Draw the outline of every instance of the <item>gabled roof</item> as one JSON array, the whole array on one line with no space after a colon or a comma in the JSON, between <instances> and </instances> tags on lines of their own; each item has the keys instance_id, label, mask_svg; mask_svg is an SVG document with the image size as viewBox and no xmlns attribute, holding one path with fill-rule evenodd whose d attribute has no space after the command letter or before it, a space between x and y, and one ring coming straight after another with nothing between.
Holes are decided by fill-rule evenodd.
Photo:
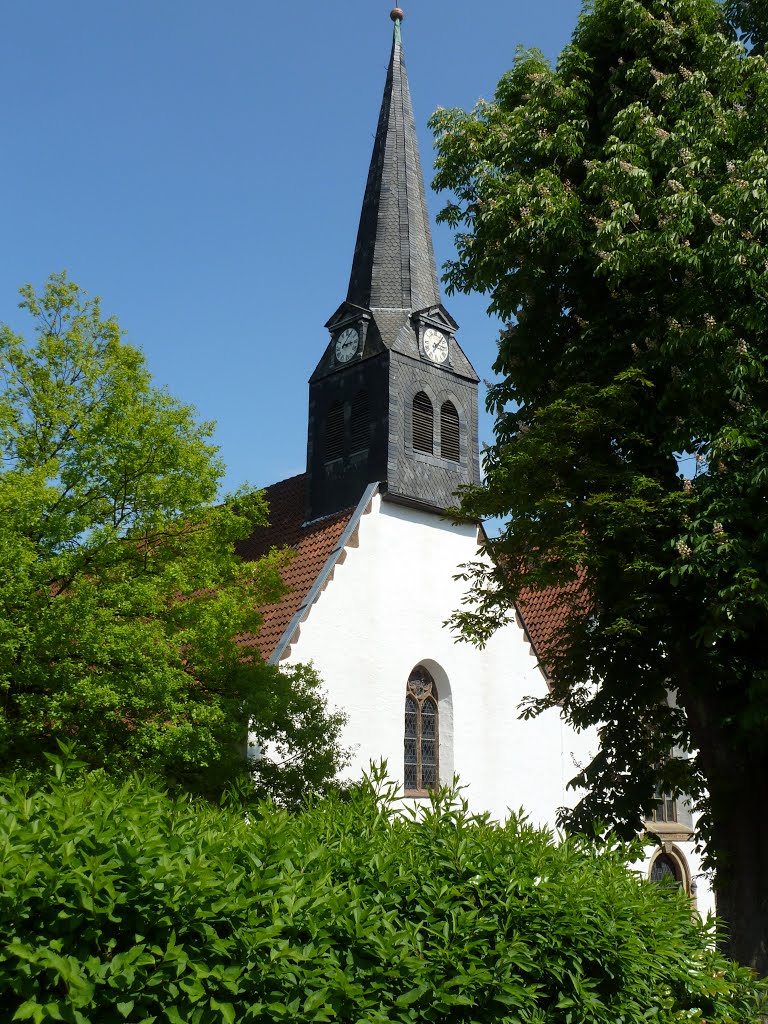
<instances>
[{"instance_id":1,"label":"gabled roof","mask_svg":"<svg viewBox=\"0 0 768 1024\"><path fill-rule=\"evenodd\" d=\"M401 46L400 23L396 21L394 39L363 204L347 298L349 302L366 309L394 309L416 311L440 304L440 296L425 191L408 80Z\"/></svg>"},{"instance_id":2,"label":"gabled roof","mask_svg":"<svg viewBox=\"0 0 768 1024\"><path fill-rule=\"evenodd\" d=\"M256 560L272 548L288 546L296 550L296 555L283 573L283 578L290 589L280 602L260 609L264 617L259 635L245 634L240 639L241 646L258 649L265 660L272 658L280 641L293 618L305 602L310 591L339 544L355 513L355 507L349 508L304 526L305 475L301 474L265 488L271 525L257 529L247 540L237 545L238 553L247 560Z\"/></svg>"},{"instance_id":3,"label":"gabled roof","mask_svg":"<svg viewBox=\"0 0 768 1024\"><path fill-rule=\"evenodd\" d=\"M304 507L305 473L268 486L264 492L269 505L270 525L258 529L237 546L238 553L247 560L256 560L273 548L291 547L297 553L282 575L290 590L280 602L260 608L263 618L260 634L244 634L238 639L242 647L257 649L265 660L276 660L285 644L280 645L291 623L313 599L313 590L327 578L367 505L375 485L371 486L359 504L305 525ZM544 672L550 676L553 647L574 606L583 607L583 584L576 580L571 586L536 591L524 588L517 604L523 627Z\"/></svg>"}]
</instances>

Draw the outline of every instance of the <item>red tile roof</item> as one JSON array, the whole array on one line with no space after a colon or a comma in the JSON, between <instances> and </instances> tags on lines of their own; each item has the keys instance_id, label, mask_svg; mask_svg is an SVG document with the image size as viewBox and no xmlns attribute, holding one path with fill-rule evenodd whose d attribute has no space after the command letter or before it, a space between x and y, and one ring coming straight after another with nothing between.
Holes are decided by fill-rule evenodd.
<instances>
[{"instance_id":1,"label":"red tile roof","mask_svg":"<svg viewBox=\"0 0 768 1024\"><path fill-rule=\"evenodd\" d=\"M335 549L354 512L353 507L304 526L305 475L301 474L267 487L265 493L269 506L269 526L257 529L249 538L238 545L238 551L246 560L255 560L272 548L288 546L296 550L296 555L284 571L283 577L290 590L279 603L266 606L260 610L264 618L258 635L248 634L241 636L240 643L245 647L257 647L265 660L271 656L293 617L303 603L326 562Z\"/></svg>"},{"instance_id":2,"label":"red tile roof","mask_svg":"<svg viewBox=\"0 0 768 1024\"><path fill-rule=\"evenodd\" d=\"M265 659L271 657L293 617L302 605L328 559L336 548L355 511L352 507L304 526L305 475L301 474L267 487L265 493L269 506L270 526L257 529L249 538L238 545L238 552L248 560L255 560L273 548L292 547L297 553L282 574L290 590L279 603L261 607L263 621L259 635L245 634L239 639L243 647L257 648ZM579 580L567 587L542 590L523 589L517 606L529 639L545 671L551 675L551 659L561 631L575 607L583 606L582 585Z\"/></svg>"},{"instance_id":3,"label":"red tile roof","mask_svg":"<svg viewBox=\"0 0 768 1024\"><path fill-rule=\"evenodd\" d=\"M583 580L577 579L570 584L560 587L551 587L541 590L525 588L521 591L517 604L526 632L543 669L549 677L552 673L552 659L564 629L573 613L584 614L587 604Z\"/></svg>"}]
</instances>

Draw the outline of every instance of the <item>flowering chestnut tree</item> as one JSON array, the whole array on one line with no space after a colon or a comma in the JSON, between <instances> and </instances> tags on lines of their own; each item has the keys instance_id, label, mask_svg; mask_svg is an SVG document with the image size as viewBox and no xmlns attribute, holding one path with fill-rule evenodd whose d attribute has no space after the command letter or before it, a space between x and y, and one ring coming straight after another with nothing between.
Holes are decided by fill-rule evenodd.
<instances>
[{"instance_id":1,"label":"flowering chestnut tree","mask_svg":"<svg viewBox=\"0 0 768 1024\"><path fill-rule=\"evenodd\" d=\"M454 623L466 638L482 644L528 590L563 587L568 619L543 658L552 672L553 693L529 707L529 714L556 703L575 727L599 726L603 747L573 780L587 792L570 817L571 828L587 828L599 818L626 835L639 828L656 789L698 797L730 954L768 973L768 734L768 68L759 44L749 52L725 9L712 0L593 0L554 68L538 52L519 52L491 102L480 102L472 112L440 111L432 118L438 146L436 186L453 194L441 217L457 230L457 257L446 269L450 289L488 293L491 311L510 323L502 333L488 405L495 413L495 441L485 454L485 482L463 493L462 515L503 518L505 526L490 546L496 566L467 565L468 596ZM760 6L748 3L750 37L760 43Z\"/></svg>"}]
</instances>

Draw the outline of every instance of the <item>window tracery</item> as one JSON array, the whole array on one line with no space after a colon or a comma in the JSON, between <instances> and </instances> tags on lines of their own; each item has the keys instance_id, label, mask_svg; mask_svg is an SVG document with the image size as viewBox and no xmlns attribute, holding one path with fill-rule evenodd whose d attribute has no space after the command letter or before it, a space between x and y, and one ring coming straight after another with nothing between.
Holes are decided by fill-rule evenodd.
<instances>
[{"instance_id":1,"label":"window tracery","mask_svg":"<svg viewBox=\"0 0 768 1024\"><path fill-rule=\"evenodd\" d=\"M658 855L653 862L650 875L651 881L657 882L670 883L678 885L682 884L680 875L681 875L679 866L673 858L665 852Z\"/></svg>"},{"instance_id":2,"label":"window tracery","mask_svg":"<svg viewBox=\"0 0 768 1024\"><path fill-rule=\"evenodd\" d=\"M418 665L410 674L407 685L405 705L404 760L404 787L406 792L414 795L423 794L439 785L439 719L436 687L432 676L424 666Z\"/></svg>"}]
</instances>

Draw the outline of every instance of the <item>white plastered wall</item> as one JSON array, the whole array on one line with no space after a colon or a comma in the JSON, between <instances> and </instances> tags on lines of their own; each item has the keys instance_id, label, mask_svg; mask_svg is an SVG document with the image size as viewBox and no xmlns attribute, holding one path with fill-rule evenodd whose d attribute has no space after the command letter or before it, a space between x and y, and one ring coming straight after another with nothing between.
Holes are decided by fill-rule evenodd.
<instances>
[{"instance_id":1,"label":"white plastered wall","mask_svg":"<svg viewBox=\"0 0 768 1024\"><path fill-rule=\"evenodd\" d=\"M530 722L520 722L518 706L525 695L546 693L546 683L521 627L511 624L499 629L483 651L457 641L444 623L460 605L465 586L452 578L461 564L477 557L477 538L474 526L454 526L435 515L385 501L376 495L331 579L293 637L288 657L291 662L313 661L327 687L331 705L344 709L349 718L343 741L354 749L351 777L359 777L371 760L387 759L390 775L402 782L404 703L407 678L416 664L425 664L434 677L440 698L441 781L449 781L455 770L474 809L490 811L494 817L503 818L509 809L523 808L535 823L554 826L557 807L575 800L566 785L595 744L593 735L577 735L563 725L555 709Z\"/></svg>"},{"instance_id":2,"label":"white plastered wall","mask_svg":"<svg viewBox=\"0 0 768 1024\"><path fill-rule=\"evenodd\" d=\"M589 760L597 745L595 733L577 734L563 723L554 709L534 720L521 722L518 708L523 697L546 693L546 683L521 626L512 623L499 629L483 651L456 640L444 623L460 605L465 585L453 578L461 564L477 558L477 538L474 526L456 526L428 513L385 501L376 493L317 600L309 608L285 655L288 662L314 662L326 686L331 706L343 709L349 717L342 742L354 751L349 777L359 777L372 760L386 759L390 775L402 783L405 688L410 671L418 664L426 665L436 682L440 703L440 775L445 783L457 772L472 808L503 820L509 810L523 809L534 823L554 827L558 807L572 804L577 797L567 786L580 764ZM673 847L696 891L696 905L702 916L715 908L712 894L692 842L678 841ZM649 858L634 867L646 878L655 852L649 849Z\"/></svg>"}]
</instances>

